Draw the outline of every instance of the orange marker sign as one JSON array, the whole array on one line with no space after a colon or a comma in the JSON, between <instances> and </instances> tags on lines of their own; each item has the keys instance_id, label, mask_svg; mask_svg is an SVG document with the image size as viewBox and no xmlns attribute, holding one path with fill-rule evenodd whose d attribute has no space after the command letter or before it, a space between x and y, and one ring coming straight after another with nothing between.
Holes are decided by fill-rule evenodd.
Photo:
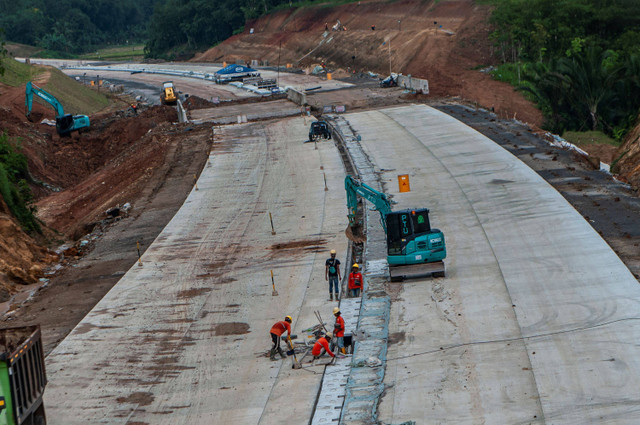
<instances>
[{"instance_id":1,"label":"orange marker sign","mask_svg":"<svg viewBox=\"0 0 640 425\"><path fill-rule=\"evenodd\" d=\"M409 192L410 190L409 176L410 175L407 174L403 175L398 175L399 191L402 192Z\"/></svg>"}]
</instances>

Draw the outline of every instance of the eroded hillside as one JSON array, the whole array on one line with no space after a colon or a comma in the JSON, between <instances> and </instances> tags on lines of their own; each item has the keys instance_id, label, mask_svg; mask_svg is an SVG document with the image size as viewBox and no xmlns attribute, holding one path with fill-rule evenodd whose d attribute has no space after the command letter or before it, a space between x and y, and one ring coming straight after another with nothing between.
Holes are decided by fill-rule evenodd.
<instances>
[{"instance_id":1,"label":"eroded hillside","mask_svg":"<svg viewBox=\"0 0 640 425\"><path fill-rule=\"evenodd\" d=\"M456 96L494 110L502 117L516 118L535 125L542 124L542 115L535 107L509 85L493 80L479 69L495 62L489 37L490 29L487 23L490 9L471 0L435 1L406 0L391 3L379 1L358 2L334 7L317 7L279 11L247 24L244 32L195 57L194 61L213 62L230 62L251 60L268 61L271 65L291 63L295 67L311 67L324 62L328 67L357 73L371 71L387 75L391 64L391 71L428 79L432 96ZM335 31L331 28L339 21L346 31Z\"/></svg>"}]
</instances>

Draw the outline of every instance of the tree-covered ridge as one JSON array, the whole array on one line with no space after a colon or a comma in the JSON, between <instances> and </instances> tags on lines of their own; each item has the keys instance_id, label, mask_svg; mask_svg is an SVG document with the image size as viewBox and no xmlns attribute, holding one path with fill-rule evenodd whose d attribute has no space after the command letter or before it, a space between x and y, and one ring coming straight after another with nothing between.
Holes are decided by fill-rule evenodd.
<instances>
[{"instance_id":1,"label":"tree-covered ridge","mask_svg":"<svg viewBox=\"0 0 640 425\"><path fill-rule=\"evenodd\" d=\"M0 0L0 28L4 28L6 40L41 47L48 50L71 54L75 54L90 51L99 46L146 40L147 23L153 12L153 8L157 0L138 0L134 2L127 0Z\"/></svg>"},{"instance_id":2,"label":"tree-covered ridge","mask_svg":"<svg viewBox=\"0 0 640 425\"><path fill-rule=\"evenodd\" d=\"M148 41L146 48L146 54L151 57L173 58L172 52L181 51L189 53L210 48L230 37L235 32L242 30L246 21L260 16L281 7L295 7L317 3L345 3L350 1L344 0L307 0L303 2L287 0L159 0L149 26Z\"/></svg>"},{"instance_id":3,"label":"tree-covered ridge","mask_svg":"<svg viewBox=\"0 0 640 425\"><path fill-rule=\"evenodd\" d=\"M495 42L499 57L506 63L517 64L518 78L511 79L533 95L545 114L550 130L560 133L564 130L600 130L620 140L637 117L640 107L640 5L637 0L490 0L496 7L490 19L496 30L490 35Z\"/></svg>"}]
</instances>

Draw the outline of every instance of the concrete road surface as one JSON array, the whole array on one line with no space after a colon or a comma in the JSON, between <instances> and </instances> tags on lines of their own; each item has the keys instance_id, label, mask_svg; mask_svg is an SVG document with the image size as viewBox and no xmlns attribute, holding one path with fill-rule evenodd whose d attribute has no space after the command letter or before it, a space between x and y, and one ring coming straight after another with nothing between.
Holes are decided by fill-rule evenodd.
<instances>
[{"instance_id":1,"label":"concrete road surface","mask_svg":"<svg viewBox=\"0 0 640 425\"><path fill-rule=\"evenodd\" d=\"M634 277L589 224L548 184L508 152L461 123L426 106L413 106L350 114L346 117L361 137L366 152L379 169L387 191L393 195L394 208L430 207L432 224L445 232L448 252L446 278L409 281L388 286L392 299L389 348L385 380L386 392L379 407L379 419L386 424L414 420L419 424L603 424L640 424L640 399L637 381L640 370L640 288ZM397 177L409 173L411 193L399 193Z\"/></svg>"},{"instance_id":2,"label":"concrete road surface","mask_svg":"<svg viewBox=\"0 0 640 425\"><path fill-rule=\"evenodd\" d=\"M290 360L271 362L265 355L270 346L269 328L286 315L292 315L294 334L317 323L313 310L320 310L327 319L336 303L327 302L328 286L324 279L324 263L329 249L335 248L343 262L347 246L343 231L347 225L342 164L333 143L304 144L309 126L302 117L274 122L263 122L224 128L210 155L210 160L184 206L144 254L142 267L135 265L95 308L47 358L48 385L45 396L48 424L305 424L311 416L320 383L322 367L292 370ZM273 297L269 270L273 269L278 297ZM272 235L268 213L272 212L276 235ZM324 172L329 190L324 191Z\"/></svg>"}]
</instances>

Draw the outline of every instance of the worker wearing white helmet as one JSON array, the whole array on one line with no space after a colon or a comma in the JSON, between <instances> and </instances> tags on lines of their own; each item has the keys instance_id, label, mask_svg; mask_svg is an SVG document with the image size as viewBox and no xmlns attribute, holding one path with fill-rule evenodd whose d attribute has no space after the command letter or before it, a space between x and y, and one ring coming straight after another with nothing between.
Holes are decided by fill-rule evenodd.
<instances>
[{"instance_id":1,"label":"worker wearing white helmet","mask_svg":"<svg viewBox=\"0 0 640 425\"><path fill-rule=\"evenodd\" d=\"M340 261L336 257L336 250L332 249L330 252L330 258L326 260L325 265L325 280L328 280L329 284L329 301L334 301L334 295L337 302L339 299L340 265Z\"/></svg>"},{"instance_id":2,"label":"worker wearing white helmet","mask_svg":"<svg viewBox=\"0 0 640 425\"><path fill-rule=\"evenodd\" d=\"M351 297L360 297L360 292L363 287L363 278L361 273L359 269L359 266L356 262L352 267L352 271L349 275L348 283L348 287Z\"/></svg>"}]
</instances>

